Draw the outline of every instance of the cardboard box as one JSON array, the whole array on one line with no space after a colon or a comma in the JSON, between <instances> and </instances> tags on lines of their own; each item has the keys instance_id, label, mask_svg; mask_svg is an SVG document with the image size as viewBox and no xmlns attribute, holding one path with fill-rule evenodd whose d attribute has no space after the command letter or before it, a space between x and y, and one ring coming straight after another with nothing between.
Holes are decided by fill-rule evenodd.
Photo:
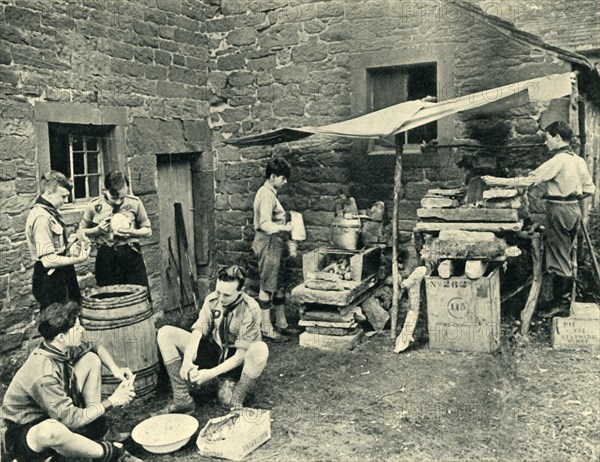
<instances>
[{"instance_id":1,"label":"cardboard box","mask_svg":"<svg viewBox=\"0 0 600 462\"><path fill-rule=\"evenodd\" d=\"M551 334L551 343L554 349L575 349L579 348L600 349L600 309L596 303L573 303L571 308L572 314L568 318L556 317L552 319Z\"/></svg>"},{"instance_id":2,"label":"cardboard box","mask_svg":"<svg viewBox=\"0 0 600 462\"><path fill-rule=\"evenodd\" d=\"M494 351L500 346L500 292L499 269L497 268L486 276L473 280L463 277L452 277L448 279L444 279L437 277L426 277L427 313L430 348L459 351L480 352L489 353Z\"/></svg>"},{"instance_id":3,"label":"cardboard box","mask_svg":"<svg viewBox=\"0 0 600 462\"><path fill-rule=\"evenodd\" d=\"M208 457L217 457L236 461L240 461L271 438L270 411L250 408L243 408L237 413L231 413L224 416L209 420L205 427L200 432L196 444L201 455Z\"/></svg>"}]
</instances>

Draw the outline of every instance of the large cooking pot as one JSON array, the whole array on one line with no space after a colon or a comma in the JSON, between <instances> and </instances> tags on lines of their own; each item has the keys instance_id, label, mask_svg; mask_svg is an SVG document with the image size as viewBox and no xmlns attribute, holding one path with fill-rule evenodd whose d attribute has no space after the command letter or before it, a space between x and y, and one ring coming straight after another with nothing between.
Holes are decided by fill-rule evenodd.
<instances>
[{"instance_id":1,"label":"large cooking pot","mask_svg":"<svg viewBox=\"0 0 600 462\"><path fill-rule=\"evenodd\" d=\"M356 250L357 248L361 230L361 222L360 218L340 218L336 217L332 223L331 228L331 235L330 239L333 244L343 249L350 250Z\"/></svg>"}]
</instances>

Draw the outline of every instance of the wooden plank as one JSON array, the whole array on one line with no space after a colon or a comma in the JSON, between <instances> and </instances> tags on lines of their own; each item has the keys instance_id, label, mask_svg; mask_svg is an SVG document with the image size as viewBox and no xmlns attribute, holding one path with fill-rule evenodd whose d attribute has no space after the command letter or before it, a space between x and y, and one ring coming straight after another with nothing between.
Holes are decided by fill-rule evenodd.
<instances>
[{"instance_id":1,"label":"wooden plank","mask_svg":"<svg viewBox=\"0 0 600 462\"><path fill-rule=\"evenodd\" d=\"M509 231L520 231L523 227L523 222L521 221L514 223L473 223L467 222L463 223L457 222L456 223L450 222L418 222L413 230L417 231L428 231L433 232L448 229L500 232Z\"/></svg>"},{"instance_id":2,"label":"wooden plank","mask_svg":"<svg viewBox=\"0 0 600 462\"><path fill-rule=\"evenodd\" d=\"M473 221L476 222L517 222L519 218L517 210L509 209L464 208L452 209L442 209L422 208L417 210L417 216L420 218L431 218L453 222Z\"/></svg>"}]
</instances>

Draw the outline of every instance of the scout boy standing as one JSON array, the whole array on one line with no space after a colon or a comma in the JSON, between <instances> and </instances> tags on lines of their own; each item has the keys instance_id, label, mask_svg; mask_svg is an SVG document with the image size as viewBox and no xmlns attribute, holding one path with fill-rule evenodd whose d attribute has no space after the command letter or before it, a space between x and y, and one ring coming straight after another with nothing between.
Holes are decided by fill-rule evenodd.
<instances>
[{"instance_id":1,"label":"scout boy standing","mask_svg":"<svg viewBox=\"0 0 600 462\"><path fill-rule=\"evenodd\" d=\"M85 235L91 237L98 247L95 265L95 276L98 286L104 286L118 284L130 284L148 286L148 279L139 241L141 237L148 237L152 235L151 224L143 204L139 198L128 194L129 183L123 172L113 171L106 175L104 184L105 188L103 195L91 200L84 213L79 227Z\"/></svg>"},{"instance_id":2,"label":"scout boy standing","mask_svg":"<svg viewBox=\"0 0 600 462\"><path fill-rule=\"evenodd\" d=\"M546 271L554 276L553 287L555 308L544 316L569 316L573 283L573 274L572 253L576 237L582 222L582 211L587 209L586 199L594 194L595 188L585 160L573 152L569 144L574 132L566 122L559 121L551 124L545 129L546 144L553 157L531 172L526 177L502 178L484 175L483 180L489 185L525 187L541 184L546 184L546 209L547 219L545 261Z\"/></svg>"},{"instance_id":3,"label":"scout boy standing","mask_svg":"<svg viewBox=\"0 0 600 462\"><path fill-rule=\"evenodd\" d=\"M33 272L32 289L33 295L40 304L40 311L44 310L51 304L56 302L79 301L81 297L74 265L84 261L89 257L90 247L84 236L82 240L76 235L67 236L67 229L59 210L68 200L72 186L68 179L62 173L55 171L49 171L42 176L40 183L40 194L26 219L25 232L27 242L32 258L35 262Z\"/></svg>"},{"instance_id":4,"label":"scout boy standing","mask_svg":"<svg viewBox=\"0 0 600 462\"><path fill-rule=\"evenodd\" d=\"M261 308L262 324L261 328L263 337L273 342L284 342L290 340L286 335L299 333L297 330L288 325L285 312L285 288L282 276L282 261L284 246L283 234L292 231L292 223L286 223L286 213L277 197L278 191L286 185L291 172L291 166L285 159L273 158L268 161L265 174L265 181L256 194L253 206L253 223L256 232L252 246L252 250L258 261L258 266L260 277L260 287L258 302ZM271 303L274 309L276 320L276 328L271 323Z\"/></svg>"}]
</instances>

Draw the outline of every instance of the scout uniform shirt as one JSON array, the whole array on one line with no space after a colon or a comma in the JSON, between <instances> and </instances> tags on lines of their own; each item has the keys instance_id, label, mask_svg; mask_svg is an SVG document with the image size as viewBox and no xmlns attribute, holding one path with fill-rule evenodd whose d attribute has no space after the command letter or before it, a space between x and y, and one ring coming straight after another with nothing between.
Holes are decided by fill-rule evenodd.
<instances>
[{"instance_id":1,"label":"scout uniform shirt","mask_svg":"<svg viewBox=\"0 0 600 462\"><path fill-rule=\"evenodd\" d=\"M81 407L82 403L74 379L72 367L82 356L93 349L93 345L86 342L63 353L45 341L32 352L23 365L16 373L7 390L3 400L2 409L3 418L22 425L48 418L56 419L72 430L82 427L89 419L89 411Z\"/></svg>"},{"instance_id":2,"label":"scout uniform shirt","mask_svg":"<svg viewBox=\"0 0 600 462\"><path fill-rule=\"evenodd\" d=\"M227 329L221 328L225 311L218 299L218 294L214 292L207 296L200 311L198 319L191 328L201 331L203 339L208 339L218 344L222 349L232 344L235 348L247 350L250 344L261 340L260 323L261 316L259 304L249 295L242 293L238 300L228 307L227 324ZM227 338L225 343L221 338L220 331L226 331Z\"/></svg>"},{"instance_id":3,"label":"scout uniform shirt","mask_svg":"<svg viewBox=\"0 0 600 462\"><path fill-rule=\"evenodd\" d=\"M255 230L264 232L260 226L266 222L271 221L276 224L285 224L285 212L277 197L277 190L267 181L259 189L256 194L253 205L254 217L253 216Z\"/></svg>"},{"instance_id":4,"label":"scout uniform shirt","mask_svg":"<svg viewBox=\"0 0 600 462\"><path fill-rule=\"evenodd\" d=\"M135 229L152 226L143 204L140 199L131 195L125 195L123 202L120 206L113 205L108 202L104 194L91 200L88 205L84 213L80 224L80 228L93 228L105 219L111 217L116 213L120 213L128 217ZM112 246L119 244L127 244L139 242L139 237L118 238L114 236L112 232L109 232L89 237L97 243Z\"/></svg>"},{"instance_id":5,"label":"scout uniform shirt","mask_svg":"<svg viewBox=\"0 0 600 462\"><path fill-rule=\"evenodd\" d=\"M41 260L42 257L53 254L64 255L66 250L66 232L64 223L57 210L47 201L41 197L39 197L27 217L25 228L26 239L30 252L33 261Z\"/></svg>"},{"instance_id":6,"label":"scout uniform shirt","mask_svg":"<svg viewBox=\"0 0 600 462\"><path fill-rule=\"evenodd\" d=\"M553 157L528 174L534 178L536 185L545 182L547 187L547 195L549 199L554 198L573 198L573 200L584 194L593 194L595 190L594 184L584 159L572 152L568 145L552 151Z\"/></svg>"}]
</instances>

